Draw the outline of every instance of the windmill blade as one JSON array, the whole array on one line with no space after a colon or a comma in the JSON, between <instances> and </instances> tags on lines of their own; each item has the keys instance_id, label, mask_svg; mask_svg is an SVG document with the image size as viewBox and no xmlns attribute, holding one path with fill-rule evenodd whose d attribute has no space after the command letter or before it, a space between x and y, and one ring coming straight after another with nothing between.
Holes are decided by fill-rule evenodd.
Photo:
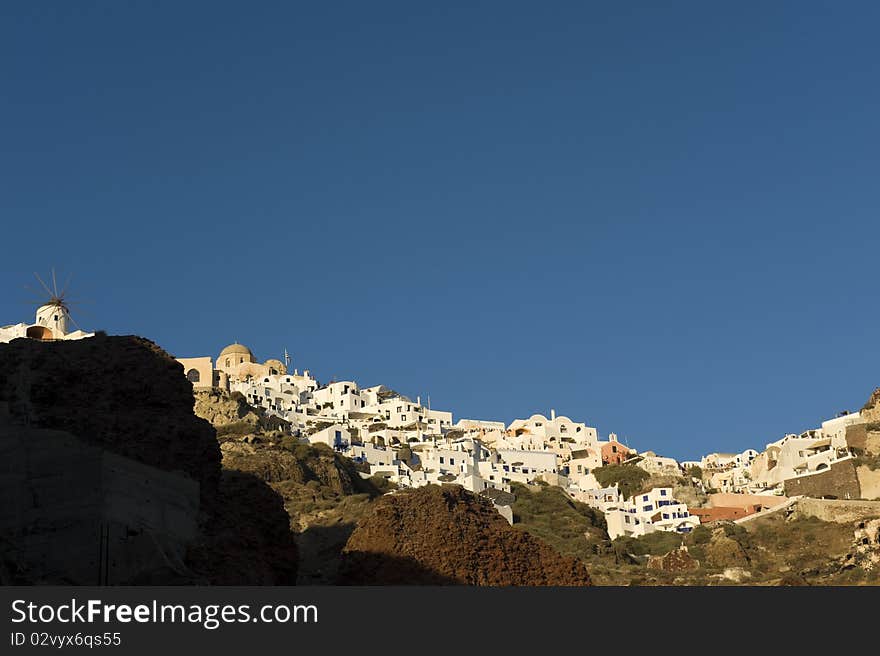
<instances>
[{"instance_id":1,"label":"windmill blade","mask_svg":"<svg viewBox=\"0 0 880 656\"><path fill-rule=\"evenodd\" d=\"M52 293L48 286L39 275L35 272L34 271L34 275L41 285L46 292L50 297L54 295Z\"/></svg>"},{"instance_id":2,"label":"windmill blade","mask_svg":"<svg viewBox=\"0 0 880 656\"><path fill-rule=\"evenodd\" d=\"M58 292L57 285L55 268L53 267L51 270L54 293L54 297L58 297Z\"/></svg>"},{"instance_id":3,"label":"windmill blade","mask_svg":"<svg viewBox=\"0 0 880 656\"><path fill-rule=\"evenodd\" d=\"M69 288L69 285L72 278L72 272L68 274L68 275L62 288L61 295L59 296L63 297L66 293Z\"/></svg>"},{"instance_id":4,"label":"windmill blade","mask_svg":"<svg viewBox=\"0 0 880 656\"><path fill-rule=\"evenodd\" d=\"M85 332L79 325L68 311L67 315L69 320L72 322L76 329Z\"/></svg>"},{"instance_id":5,"label":"windmill blade","mask_svg":"<svg viewBox=\"0 0 880 656\"><path fill-rule=\"evenodd\" d=\"M78 314L90 317L94 317L94 313L88 312L78 307L77 312ZM65 304L64 306L67 311L69 316L71 314L69 305Z\"/></svg>"}]
</instances>

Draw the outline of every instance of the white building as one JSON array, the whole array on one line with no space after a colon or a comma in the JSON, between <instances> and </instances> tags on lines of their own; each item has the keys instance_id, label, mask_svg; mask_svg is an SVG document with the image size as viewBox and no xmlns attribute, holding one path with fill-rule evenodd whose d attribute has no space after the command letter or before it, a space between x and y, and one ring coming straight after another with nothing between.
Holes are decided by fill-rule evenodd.
<instances>
[{"instance_id":1,"label":"white building","mask_svg":"<svg viewBox=\"0 0 880 656\"><path fill-rule=\"evenodd\" d=\"M621 536L639 537L657 531L664 531L680 533L687 533L700 524L699 517L690 514L686 505L674 499L672 495L672 487L658 487L632 497L628 501L606 506L605 517L610 538L615 539Z\"/></svg>"},{"instance_id":2,"label":"white building","mask_svg":"<svg viewBox=\"0 0 880 656\"><path fill-rule=\"evenodd\" d=\"M765 451L754 458L749 469L750 479L750 488L752 492L781 491L785 480L818 472L826 469L836 462L852 458L844 439L841 444L840 436L842 430L845 436L846 421L829 420L827 427L805 431L799 435L789 434L778 440L767 445ZM849 416L835 419L844 420Z\"/></svg>"},{"instance_id":3,"label":"white building","mask_svg":"<svg viewBox=\"0 0 880 656\"><path fill-rule=\"evenodd\" d=\"M577 500L584 503L604 513L610 508L618 507L622 501L620 492L617 487L609 487L575 491L572 496Z\"/></svg>"},{"instance_id":4,"label":"white building","mask_svg":"<svg viewBox=\"0 0 880 656\"><path fill-rule=\"evenodd\" d=\"M94 333L88 333L78 329L71 331L70 326L71 321L69 311L62 298L53 297L49 302L39 307L36 311L35 320L33 324L22 323L0 327L0 343L6 343L18 338L28 338L40 341L69 340L75 340L94 336Z\"/></svg>"},{"instance_id":5,"label":"white building","mask_svg":"<svg viewBox=\"0 0 880 656\"><path fill-rule=\"evenodd\" d=\"M516 419L508 427L509 444L517 448L533 450L556 449L565 444L580 446L595 446L598 442L598 435L595 428L589 427L582 423L577 423L564 416L556 416L555 410L551 410L550 419L540 414L533 415L527 419Z\"/></svg>"},{"instance_id":6,"label":"white building","mask_svg":"<svg viewBox=\"0 0 880 656\"><path fill-rule=\"evenodd\" d=\"M821 426L821 431L823 436L831 439L831 446L834 448L846 448L846 429L847 427L861 422L861 412L849 413L841 413L841 414L834 418L824 421Z\"/></svg>"},{"instance_id":7,"label":"white building","mask_svg":"<svg viewBox=\"0 0 880 656\"><path fill-rule=\"evenodd\" d=\"M344 426L339 424L335 424L307 436L307 438L310 444L325 444L338 451L344 451L348 450L351 444L351 436L349 430Z\"/></svg>"}]
</instances>

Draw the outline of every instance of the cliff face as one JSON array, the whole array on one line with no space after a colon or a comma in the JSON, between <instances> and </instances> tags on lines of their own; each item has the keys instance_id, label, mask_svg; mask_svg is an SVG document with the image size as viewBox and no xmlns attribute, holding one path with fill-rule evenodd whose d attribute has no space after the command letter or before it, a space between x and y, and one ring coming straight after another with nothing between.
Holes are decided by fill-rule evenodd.
<instances>
[{"instance_id":1,"label":"cliff face","mask_svg":"<svg viewBox=\"0 0 880 656\"><path fill-rule=\"evenodd\" d=\"M876 388L863 408L861 414L863 419L867 422L871 423L876 422L880 422L880 388Z\"/></svg>"},{"instance_id":2,"label":"cliff face","mask_svg":"<svg viewBox=\"0 0 880 656\"><path fill-rule=\"evenodd\" d=\"M263 409L249 405L240 393L231 394L219 389L198 389L194 391L195 403L195 414L211 423L216 428L234 426L243 432L259 433L282 429L286 427L289 423L278 417L267 415Z\"/></svg>"},{"instance_id":3,"label":"cliff face","mask_svg":"<svg viewBox=\"0 0 880 656\"><path fill-rule=\"evenodd\" d=\"M21 338L0 346L0 444L7 476L0 479L5 505L0 515L0 578L24 583L127 584L207 584L288 585L296 582L297 550L281 497L263 481L246 473L222 470L220 449L213 426L193 413L194 394L180 364L152 342L139 337L98 335L92 338L63 342L40 342Z\"/></svg>"},{"instance_id":4,"label":"cliff face","mask_svg":"<svg viewBox=\"0 0 880 656\"><path fill-rule=\"evenodd\" d=\"M227 441L221 445L224 467L253 474L270 484L289 482L300 484L306 484L313 481L335 495L349 495L359 493L371 492L367 484L359 475L348 460L334 453L331 449L298 444L293 451L277 446L255 445L241 442Z\"/></svg>"},{"instance_id":5,"label":"cliff face","mask_svg":"<svg viewBox=\"0 0 880 656\"><path fill-rule=\"evenodd\" d=\"M41 342L22 338L0 346L0 403L7 401L11 422L30 426L68 431L84 442L166 471L181 471L200 484L202 501L215 497L220 475L220 454L214 432L209 424L194 415L192 389L179 364L155 344L140 337L98 335L89 339L61 342Z\"/></svg>"},{"instance_id":6,"label":"cliff face","mask_svg":"<svg viewBox=\"0 0 880 656\"><path fill-rule=\"evenodd\" d=\"M345 548L338 583L350 585L460 584L482 586L546 585L583 586L591 584L590 576L582 563L577 559L561 555L541 540L510 526L487 502L457 486L432 486L384 496L376 502L373 512L362 521L349 539Z\"/></svg>"}]
</instances>

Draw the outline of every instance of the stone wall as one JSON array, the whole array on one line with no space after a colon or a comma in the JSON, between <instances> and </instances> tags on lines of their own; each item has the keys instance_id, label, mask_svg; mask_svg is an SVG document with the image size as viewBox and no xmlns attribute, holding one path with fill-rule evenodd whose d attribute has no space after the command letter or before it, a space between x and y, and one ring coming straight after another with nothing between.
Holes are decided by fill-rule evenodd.
<instances>
[{"instance_id":1,"label":"stone wall","mask_svg":"<svg viewBox=\"0 0 880 656\"><path fill-rule=\"evenodd\" d=\"M867 454L880 455L880 431L872 431L870 430L866 432L865 445L865 451Z\"/></svg>"},{"instance_id":2,"label":"stone wall","mask_svg":"<svg viewBox=\"0 0 880 656\"><path fill-rule=\"evenodd\" d=\"M861 498L868 500L880 500L880 469L872 470L868 467L860 465L857 469L857 474L861 491Z\"/></svg>"},{"instance_id":3,"label":"stone wall","mask_svg":"<svg viewBox=\"0 0 880 656\"><path fill-rule=\"evenodd\" d=\"M770 508L781 505L787 502L788 498L784 496L772 495L761 495L730 493L715 493L708 496L708 507L722 507L726 508L731 507L748 508L755 505L761 506L765 508Z\"/></svg>"},{"instance_id":4,"label":"stone wall","mask_svg":"<svg viewBox=\"0 0 880 656\"><path fill-rule=\"evenodd\" d=\"M826 497L840 499L861 499L861 492L855 465L852 458L844 461L834 463L826 470L816 473L784 480L785 493L788 497L804 495L805 496L819 498Z\"/></svg>"},{"instance_id":5,"label":"stone wall","mask_svg":"<svg viewBox=\"0 0 880 656\"><path fill-rule=\"evenodd\" d=\"M866 446L867 435L866 424L861 423L852 425L846 427L845 440L848 447L863 450L865 450Z\"/></svg>"},{"instance_id":6,"label":"stone wall","mask_svg":"<svg viewBox=\"0 0 880 656\"><path fill-rule=\"evenodd\" d=\"M840 523L847 523L880 517L880 502L859 500L856 501L804 498L796 501L794 505L795 515L802 517L814 517L826 521Z\"/></svg>"}]
</instances>

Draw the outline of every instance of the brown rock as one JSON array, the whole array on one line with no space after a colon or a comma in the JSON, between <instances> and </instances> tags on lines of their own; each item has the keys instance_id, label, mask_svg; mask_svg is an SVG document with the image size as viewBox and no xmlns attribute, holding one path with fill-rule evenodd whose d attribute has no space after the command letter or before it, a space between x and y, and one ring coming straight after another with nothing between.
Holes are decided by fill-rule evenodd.
<instances>
[{"instance_id":1,"label":"brown rock","mask_svg":"<svg viewBox=\"0 0 880 656\"><path fill-rule=\"evenodd\" d=\"M349 539L343 554L339 583L350 585L460 584L479 586L549 585L582 586L591 584L588 572L579 560L560 554L542 541L509 525L493 508L491 503L457 486L432 486L386 495L376 502L373 513L361 522Z\"/></svg>"},{"instance_id":2,"label":"brown rock","mask_svg":"<svg viewBox=\"0 0 880 656\"><path fill-rule=\"evenodd\" d=\"M691 556L686 547L684 547L670 552L662 556L651 556L648 561L647 565L648 569L659 570L669 572L678 572L695 570L699 568L699 562Z\"/></svg>"},{"instance_id":3,"label":"brown rock","mask_svg":"<svg viewBox=\"0 0 880 656\"><path fill-rule=\"evenodd\" d=\"M749 558L742 546L734 539L726 535L723 528L718 528L713 533L710 542L705 545L706 560L708 565L721 568L736 567L746 565L750 562Z\"/></svg>"}]
</instances>

